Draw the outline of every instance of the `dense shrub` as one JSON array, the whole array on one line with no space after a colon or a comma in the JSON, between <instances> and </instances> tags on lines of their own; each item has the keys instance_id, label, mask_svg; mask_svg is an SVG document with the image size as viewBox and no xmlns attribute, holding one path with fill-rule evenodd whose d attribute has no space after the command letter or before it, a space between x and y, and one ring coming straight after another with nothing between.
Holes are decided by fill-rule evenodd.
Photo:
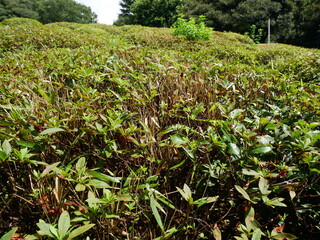
<instances>
[{"instance_id":1,"label":"dense shrub","mask_svg":"<svg viewBox=\"0 0 320 240\"><path fill-rule=\"evenodd\" d=\"M11 19L6 19L1 22L0 24L4 26L9 26L17 28L24 28L26 29L37 28L44 26L39 22L37 20L25 18L9 18Z\"/></svg>"},{"instance_id":2,"label":"dense shrub","mask_svg":"<svg viewBox=\"0 0 320 240\"><path fill-rule=\"evenodd\" d=\"M211 36L212 32L211 28L206 27L204 22L205 18L204 16L200 16L198 20L196 21L193 17L189 20L184 19L182 14L172 26L174 34L179 35L185 36L187 39L192 40L209 40Z\"/></svg>"},{"instance_id":3,"label":"dense shrub","mask_svg":"<svg viewBox=\"0 0 320 240\"><path fill-rule=\"evenodd\" d=\"M0 236L7 232L20 234L29 239L58 239L62 236L74 238L77 233L81 239L234 239L317 239L320 218L318 205L320 160L319 149L320 90L318 69L320 52L286 45L254 45L251 40L237 34L214 32L210 41L187 41L181 36L172 35L171 30L128 26L79 25L61 23L26 29L0 25Z\"/></svg>"}]
</instances>

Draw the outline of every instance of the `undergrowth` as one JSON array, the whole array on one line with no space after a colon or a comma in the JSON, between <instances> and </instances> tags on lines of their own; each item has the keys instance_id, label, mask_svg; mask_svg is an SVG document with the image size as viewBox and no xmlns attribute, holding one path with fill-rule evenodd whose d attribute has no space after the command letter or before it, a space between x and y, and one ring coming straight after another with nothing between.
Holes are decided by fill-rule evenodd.
<instances>
[{"instance_id":1,"label":"undergrowth","mask_svg":"<svg viewBox=\"0 0 320 240\"><path fill-rule=\"evenodd\" d=\"M318 239L320 230L319 199L320 121L319 50L309 50L286 45L254 45L251 40L239 34L214 32L210 41L189 41L180 36L173 35L169 29L156 29L138 26L115 27L98 24L85 25L68 23L57 23L32 27L21 27L21 22L30 20L0 23L0 236L8 232L30 239L254 239Z\"/></svg>"}]
</instances>

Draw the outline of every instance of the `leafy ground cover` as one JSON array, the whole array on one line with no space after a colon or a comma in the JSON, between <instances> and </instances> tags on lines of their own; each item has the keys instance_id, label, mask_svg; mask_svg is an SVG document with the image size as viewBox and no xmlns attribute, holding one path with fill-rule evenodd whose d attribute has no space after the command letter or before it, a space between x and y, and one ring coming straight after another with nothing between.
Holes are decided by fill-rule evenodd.
<instances>
[{"instance_id":1,"label":"leafy ground cover","mask_svg":"<svg viewBox=\"0 0 320 240\"><path fill-rule=\"evenodd\" d=\"M121 27L92 24L55 23L44 25L25 19L10 19L0 24L0 224L0 236L12 230L9 235L16 232L28 239L267 239L318 239L320 230L319 198L320 96L320 51L278 44L256 45L246 37L233 33L213 32L211 41L190 41L175 35L168 29L158 29L136 26Z\"/></svg>"}]
</instances>

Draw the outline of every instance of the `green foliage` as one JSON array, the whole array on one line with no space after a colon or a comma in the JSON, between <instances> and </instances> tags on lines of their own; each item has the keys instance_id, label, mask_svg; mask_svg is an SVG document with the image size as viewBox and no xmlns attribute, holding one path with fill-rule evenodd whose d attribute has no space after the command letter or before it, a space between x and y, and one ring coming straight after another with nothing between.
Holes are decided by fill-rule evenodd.
<instances>
[{"instance_id":1,"label":"green foliage","mask_svg":"<svg viewBox=\"0 0 320 240\"><path fill-rule=\"evenodd\" d=\"M263 29L258 29L258 31L256 25L252 25L250 28L250 32L246 32L244 35L252 39L256 44L260 43L263 33Z\"/></svg>"},{"instance_id":2,"label":"green foliage","mask_svg":"<svg viewBox=\"0 0 320 240\"><path fill-rule=\"evenodd\" d=\"M180 35L184 36L189 40L208 40L211 38L212 30L211 28L206 27L204 22L205 20L205 16L200 16L198 20L197 21L193 18L187 20L183 18L183 15L181 15L172 27L173 29L173 33L176 35Z\"/></svg>"},{"instance_id":3,"label":"green foliage","mask_svg":"<svg viewBox=\"0 0 320 240\"><path fill-rule=\"evenodd\" d=\"M23 18L27 18L38 19L39 15L36 9L37 8L38 0L1 0L0 3L0 21L10 18L18 17Z\"/></svg>"},{"instance_id":4,"label":"green foliage","mask_svg":"<svg viewBox=\"0 0 320 240\"><path fill-rule=\"evenodd\" d=\"M0 3L0 21L7 19L16 17L21 18L29 18L37 20L42 23L61 22L93 23L97 21L97 15L92 12L90 8L73 0L2 0Z\"/></svg>"},{"instance_id":5,"label":"green foliage","mask_svg":"<svg viewBox=\"0 0 320 240\"><path fill-rule=\"evenodd\" d=\"M9 18L11 19L6 19L0 23L3 26L8 26L12 27L19 28L29 29L42 27L43 25L39 22L37 20L25 18Z\"/></svg>"},{"instance_id":6,"label":"green foliage","mask_svg":"<svg viewBox=\"0 0 320 240\"><path fill-rule=\"evenodd\" d=\"M40 219L38 224L36 225L39 227L40 231L38 231L39 236L47 236L51 238L51 239L60 240L69 240L73 239L87 231L95 225L93 224L89 224L81 226L75 229L74 230L71 226L70 217L68 212L67 211L63 211L60 216L59 218L57 227L51 224L49 224Z\"/></svg>"},{"instance_id":7,"label":"green foliage","mask_svg":"<svg viewBox=\"0 0 320 240\"><path fill-rule=\"evenodd\" d=\"M124 25L132 24L136 24L144 26L161 27L170 27L175 21L177 17L177 10L182 4L182 0L134 0L136 1L129 0L125 0L120 3L121 7L121 12L118 20L114 24L119 26Z\"/></svg>"},{"instance_id":8,"label":"green foliage","mask_svg":"<svg viewBox=\"0 0 320 240\"><path fill-rule=\"evenodd\" d=\"M43 23L62 22L90 23L93 23L97 21L97 15L91 11L91 8L77 2L73 0L47 0L42 2L38 9L39 15L39 21Z\"/></svg>"},{"instance_id":9,"label":"green foliage","mask_svg":"<svg viewBox=\"0 0 320 240\"><path fill-rule=\"evenodd\" d=\"M214 28L219 31L228 31L244 33L254 24L259 28L264 29L266 33L268 19L271 19L271 40L274 42L279 42L293 44L310 47L319 47L320 42L315 39L319 39L319 26L317 23L319 19L319 15L317 10L320 6L318 1L313 1L301 0L297 1L263 0L258 1L254 0L231 0L227 1L223 0L212 1L202 0L186 0L180 11L188 17L193 17L203 15L207 15L207 25ZM264 33L263 38L267 38Z\"/></svg>"},{"instance_id":10,"label":"green foliage","mask_svg":"<svg viewBox=\"0 0 320 240\"><path fill-rule=\"evenodd\" d=\"M12 239L12 237L15 233L17 230L17 228L14 228L7 233L3 235L0 239L1 240L8 240Z\"/></svg>"},{"instance_id":11,"label":"green foliage","mask_svg":"<svg viewBox=\"0 0 320 240\"><path fill-rule=\"evenodd\" d=\"M109 239L282 239L312 239L319 226L320 219L318 202L320 157L319 153L320 97L319 51L278 44L252 44L253 40L239 34L213 31L209 41L188 41L180 36L173 35L171 29L136 26L108 26L100 24L54 23L43 25L23 19L15 19L8 25L0 24L0 219L1 236L8 236L16 230L27 239ZM25 23L35 23L35 27L21 27ZM20 227L12 230L12 226Z\"/></svg>"}]
</instances>

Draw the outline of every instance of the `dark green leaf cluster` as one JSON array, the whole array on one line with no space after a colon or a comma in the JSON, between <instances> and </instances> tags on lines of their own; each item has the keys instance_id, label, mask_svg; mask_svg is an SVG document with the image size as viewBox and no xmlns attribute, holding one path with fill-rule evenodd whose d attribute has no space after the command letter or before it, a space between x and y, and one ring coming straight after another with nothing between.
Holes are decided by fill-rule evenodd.
<instances>
[{"instance_id":1,"label":"dark green leaf cluster","mask_svg":"<svg viewBox=\"0 0 320 240\"><path fill-rule=\"evenodd\" d=\"M30 18L38 20L43 23L60 22L92 23L97 21L97 15L88 7L82 4L78 3L73 0L0 0L0 21L6 19L15 17Z\"/></svg>"},{"instance_id":2,"label":"dark green leaf cluster","mask_svg":"<svg viewBox=\"0 0 320 240\"><path fill-rule=\"evenodd\" d=\"M174 23L177 18L177 11L184 1L178 0L123 0L120 4L122 8L118 20L114 24L119 26L124 25L131 25L133 24L145 26L160 27L170 27Z\"/></svg>"}]
</instances>

